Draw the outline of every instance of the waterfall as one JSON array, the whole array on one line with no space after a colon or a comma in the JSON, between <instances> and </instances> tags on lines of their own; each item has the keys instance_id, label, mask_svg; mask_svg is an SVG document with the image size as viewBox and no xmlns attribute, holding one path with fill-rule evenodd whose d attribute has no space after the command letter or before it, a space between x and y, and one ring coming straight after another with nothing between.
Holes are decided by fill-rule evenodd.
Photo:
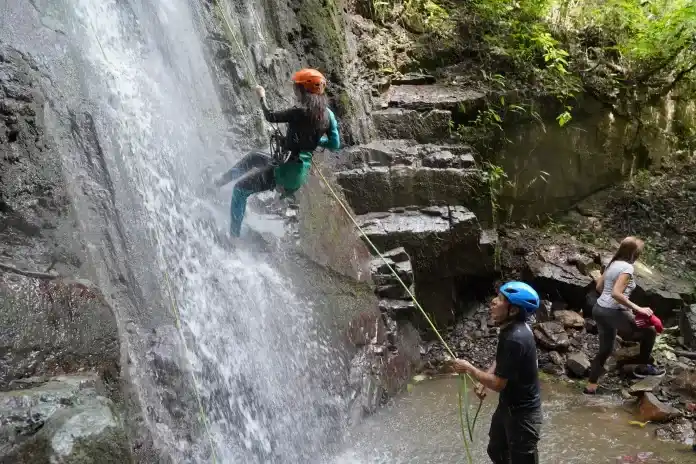
<instances>
[{"instance_id":1,"label":"waterfall","mask_svg":"<svg viewBox=\"0 0 696 464\"><path fill-rule=\"evenodd\" d=\"M76 137L65 114L74 114L76 119L90 122L110 186L94 187L91 197L75 203L76 213L87 230L96 216L87 203L103 207L113 201L116 210L104 213L122 234L133 279L140 288L128 290L141 295L131 342L132 368L141 378L143 409L155 411L145 418L159 448L175 462L210 462L213 451L219 463L285 462L306 463L323 459L331 442L339 439L344 420L344 397L331 392L329 377L343 367L309 300L265 255L239 249L229 252L216 244L213 231L201 224L214 219L219 229L227 230L229 187L213 202L205 192L209 166L227 167L234 159L222 159L218 150L228 142L228 127L209 67L201 18L205 0L34 0L1 7L2 39L25 46L46 69L50 83L61 96L54 95L52 127ZM154 330L174 343L180 332L161 328L175 325L168 311L179 312L187 349L181 350L188 366L181 375L194 374L209 432L202 427L191 391L178 391L165 395L156 389L158 373L148 372L148 359L136 348L147 346L144 333ZM74 191L79 192L90 176L66 145L57 140ZM84 233L95 263L105 254L105 237ZM94 270L102 288L109 283L106 270ZM68 109L64 114L56 108L62 104ZM123 328L134 321L121 321Z\"/></svg>"}]
</instances>

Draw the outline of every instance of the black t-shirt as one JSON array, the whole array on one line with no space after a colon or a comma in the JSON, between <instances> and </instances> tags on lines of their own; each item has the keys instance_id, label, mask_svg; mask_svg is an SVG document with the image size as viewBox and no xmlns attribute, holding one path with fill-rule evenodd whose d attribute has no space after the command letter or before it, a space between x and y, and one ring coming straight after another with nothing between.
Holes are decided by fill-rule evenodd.
<instances>
[{"instance_id":1,"label":"black t-shirt","mask_svg":"<svg viewBox=\"0 0 696 464\"><path fill-rule=\"evenodd\" d=\"M495 375L508 380L506 386L500 393L500 402L513 410L526 410L539 408L541 404L536 346L533 334L528 325L522 322L515 322L503 328L500 333L497 347Z\"/></svg>"}]
</instances>

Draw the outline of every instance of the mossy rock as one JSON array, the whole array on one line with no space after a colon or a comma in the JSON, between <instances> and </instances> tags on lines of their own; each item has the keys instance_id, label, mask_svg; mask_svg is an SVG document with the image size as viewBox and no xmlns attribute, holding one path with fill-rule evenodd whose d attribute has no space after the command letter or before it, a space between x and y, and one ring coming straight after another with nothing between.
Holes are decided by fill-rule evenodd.
<instances>
[{"instance_id":1,"label":"mossy rock","mask_svg":"<svg viewBox=\"0 0 696 464\"><path fill-rule=\"evenodd\" d=\"M305 39L304 50L308 56L309 65L324 71L332 82L342 82L343 76L344 58L346 54L345 29L342 18L343 13L341 3L334 0L294 0L294 9L301 27L301 35Z\"/></svg>"}]
</instances>

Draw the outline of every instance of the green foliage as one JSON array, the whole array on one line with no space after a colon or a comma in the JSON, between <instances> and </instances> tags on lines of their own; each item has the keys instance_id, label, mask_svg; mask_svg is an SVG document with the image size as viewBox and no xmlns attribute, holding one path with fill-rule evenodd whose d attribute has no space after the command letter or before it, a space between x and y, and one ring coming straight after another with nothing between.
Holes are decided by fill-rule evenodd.
<instances>
[{"instance_id":1,"label":"green foliage","mask_svg":"<svg viewBox=\"0 0 696 464\"><path fill-rule=\"evenodd\" d=\"M368 0L367 8L369 17L380 24L388 24L397 21L409 31L420 34L428 32L441 36L453 34L454 23L448 11L440 5L431 0Z\"/></svg>"},{"instance_id":2,"label":"green foliage","mask_svg":"<svg viewBox=\"0 0 696 464\"><path fill-rule=\"evenodd\" d=\"M609 66L616 86L630 89L629 93L638 89L643 93L661 96L674 89L678 83L693 84L696 67L696 2L691 0L590 0L567 12L569 23L582 33L584 52L599 66Z\"/></svg>"},{"instance_id":3,"label":"green foliage","mask_svg":"<svg viewBox=\"0 0 696 464\"><path fill-rule=\"evenodd\" d=\"M493 55L507 59L513 67L514 73L529 83L540 87L545 91L557 97L563 104L581 89L579 79L570 70L569 58L570 54L554 36L545 20L553 3L551 0L522 0L518 1L500 0L475 0L472 4L473 13L479 22L474 32L479 35L488 46ZM569 122L570 111L562 120L565 125Z\"/></svg>"}]
</instances>

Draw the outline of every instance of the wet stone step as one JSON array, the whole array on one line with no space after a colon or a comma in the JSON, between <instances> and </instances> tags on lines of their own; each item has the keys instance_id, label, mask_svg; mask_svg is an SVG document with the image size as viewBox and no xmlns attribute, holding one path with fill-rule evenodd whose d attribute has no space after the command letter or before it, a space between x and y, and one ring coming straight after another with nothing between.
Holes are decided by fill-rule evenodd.
<instances>
[{"instance_id":1,"label":"wet stone step","mask_svg":"<svg viewBox=\"0 0 696 464\"><path fill-rule=\"evenodd\" d=\"M412 300L409 298L408 300L400 299L383 299L379 301L378 306L381 312L387 315L394 320L410 320L418 310Z\"/></svg>"},{"instance_id":2,"label":"wet stone step","mask_svg":"<svg viewBox=\"0 0 696 464\"><path fill-rule=\"evenodd\" d=\"M394 208L391 212L370 213L358 216L359 223L370 240L380 249L389 249L402 246L411 258L416 283L420 276L431 278L467 273L467 269L473 268L484 261L486 251L482 250L479 242L481 235L481 229L475 214L463 206L435 206L423 207Z\"/></svg>"},{"instance_id":3,"label":"wet stone step","mask_svg":"<svg viewBox=\"0 0 696 464\"><path fill-rule=\"evenodd\" d=\"M407 85L391 86L386 95L386 101L389 107L393 107L421 111L436 109L464 112L466 113L483 107L487 96L485 93L458 85L435 84L433 85Z\"/></svg>"},{"instance_id":4,"label":"wet stone step","mask_svg":"<svg viewBox=\"0 0 696 464\"><path fill-rule=\"evenodd\" d=\"M407 73L400 76L393 77L390 82L394 85L430 85L435 84L436 80L434 76L422 73Z\"/></svg>"},{"instance_id":5,"label":"wet stone step","mask_svg":"<svg viewBox=\"0 0 696 464\"><path fill-rule=\"evenodd\" d=\"M475 167L474 151L470 146L458 144L423 144L411 139L397 139L393 140L377 140L369 143L348 148L342 153L347 162L347 166L351 168L359 168L365 165L382 166L405 165L439 168L471 168Z\"/></svg>"},{"instance_id":6,"label":"wet stone step","mask_svg":"<svg viewBox=\"0 0 696 464\"><path fill-rule=\"evenodd\" d=\"M387 108L382 110L372 112L371 116L374 127L379 137L383 139L413 139L422 143L443 141L450 137L450 127L452 123L452 113L448 110L435 109L427 112L418 111L413 109L397 108Z\"/></svg>"},{"instance_id":7,"label":"wet stone step","mask_svg":"<svg viewBox=\"0 0 696 464\"><path fill-rule=\"evenodd\" d=\"M437 168L418 166L397 165L392 167L378 166L369 166L337 173L337 181L343 190L348 201L357 214L388 210L396 207L441 205L446 204L454 204L468 207L477 212L489 205L483 187L484 181L480 170L467 168Z\"/></svg>"},{"instance_id":8,"label":"wet stone step","mask_svg":"<svg viewBox=\"0 0 696 464\"><path fill-rule=\"evenodd\" d=\"M390 260L389 264L391 269L380 259L373 261L372 270L372 278L374 283L379 286L388 285L400 285L400 282L392 272L393 269L400 279L408 286L414 283L414 278L412 266L410 261L396 263Z\"/></svg>"}]
</instances>

